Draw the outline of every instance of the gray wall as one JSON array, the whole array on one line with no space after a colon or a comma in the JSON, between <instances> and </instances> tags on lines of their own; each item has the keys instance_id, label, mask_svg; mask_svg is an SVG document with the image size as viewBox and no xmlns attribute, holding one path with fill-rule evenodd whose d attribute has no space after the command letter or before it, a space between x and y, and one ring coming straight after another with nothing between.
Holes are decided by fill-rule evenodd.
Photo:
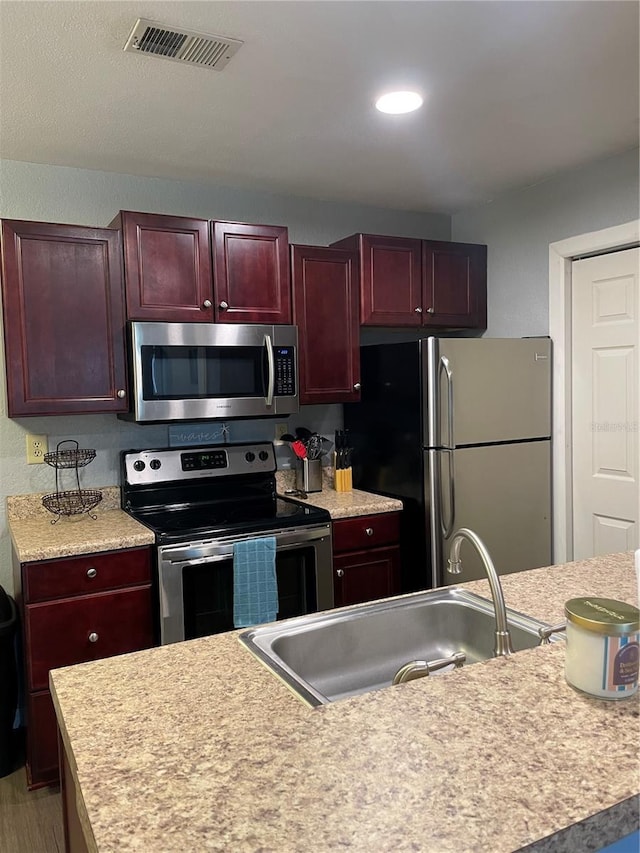
<instances>
[{"instance_id":1,"label":"gray wall","mask_svg":"<svg viewBox=\"0 0 640 853\"><path fill-rule=\"evenodd\" d=\"M548 252L550 243L573 236L620 224L639 217L638 148L578 169L569 171L527 188L504 194L487 204L452 216L452 240L485 243L488 247L488 336L548 335Z\"/></svg>"},{"instance_id":2,"label":"gray wall","mask_svg":"<svg viewBox=\"0 0 640 853\"><path fill-rule=\"evenodd\" d=\"M331 241L358 231L441 239L450 239L450 217L446 215L410 213L352 204L343 204L187 182L143 178L127 175L49 166L0 160L0 217L97 226L107 226L120 209L126 209L288 226L290 242L325 245ZM62 439L74 438L84 447L96 448L98 457L82 472L81 485L97 487L118 484L118 451L124 449L167 445L168 431L166 426L141 426L120 421L113 415L95 415L9 420L6 415L4 348L0 346L0 583L11 592L10 544L6 524L6 495L54 491L55 471L47 465L27 465L25 455L25 433L48 434L50 450ZM316 407L308 407L290 423L329 433L341 423L342 407L336 406L320 410Z\"/></svg>"}]
</instances>

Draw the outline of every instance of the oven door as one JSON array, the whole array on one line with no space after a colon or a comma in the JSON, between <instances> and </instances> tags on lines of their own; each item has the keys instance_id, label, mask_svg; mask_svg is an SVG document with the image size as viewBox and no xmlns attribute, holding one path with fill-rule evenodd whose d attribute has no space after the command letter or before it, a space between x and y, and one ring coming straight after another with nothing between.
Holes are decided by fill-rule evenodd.
<instances>
[{"instance_id":1,"label":"oven door","mask_svg":"<svg viewBox=\"0 0 640 853\"><path fill-rule=\"evenodd\" d=\"M158 550L158 579L160 643L166 644L227 631L233 630L233 543L256 537L244 535L186 544L161 546ZM262 535L276 537L276 569L279 604L278 620L333 608L333 592L331 527L329 523L267 532Z\"/></svg>"}]
</instances>

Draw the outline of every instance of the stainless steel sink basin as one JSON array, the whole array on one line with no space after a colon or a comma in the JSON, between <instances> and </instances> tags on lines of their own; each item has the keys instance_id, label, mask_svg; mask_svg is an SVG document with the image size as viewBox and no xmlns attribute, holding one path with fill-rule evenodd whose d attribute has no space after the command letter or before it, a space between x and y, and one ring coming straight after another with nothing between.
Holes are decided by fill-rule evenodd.
<instances>
[{"instance_id":1,"label":"stainless steel sink basin","mask_svg":"<svg viewBox=\"0 0 640 853\"><path fill-rule=\"evenodd\" d=\"M462 651L467 656L464 666L493 657L495 620L492 602L469 592L452 587L345 609L295 618L246 631L239 638L248 648L305 701L315 706L389 686L398 670L409 661L441 659ZM507 608L507 615L515 652L539 645L538 628L547 625Z\"/></svg>"}]
</instances>

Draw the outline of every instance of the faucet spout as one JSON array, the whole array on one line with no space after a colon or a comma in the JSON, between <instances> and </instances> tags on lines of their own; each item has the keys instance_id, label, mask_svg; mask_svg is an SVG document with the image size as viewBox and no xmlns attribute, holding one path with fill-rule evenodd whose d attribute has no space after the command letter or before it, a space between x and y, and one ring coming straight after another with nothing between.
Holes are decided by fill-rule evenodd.
<instances>
[{"instance_id":1,"label":"faucet spout","mask_svg":"<svg viewBox=\"0 0 640 853\"><path fill-rule=\"evenodd\" d=\"M452 537L447 570L455 575L461 572L461 566L460 551L463 540L468 540L475 548L482 562L489 582L494 608L496 624L494 652L495 656L508 656L514 652L510 632L507 624L506 609L503 592L495 566L486 547L478 535L473 531L467 528L460 528Z\"/></svg>"}]
</instances>

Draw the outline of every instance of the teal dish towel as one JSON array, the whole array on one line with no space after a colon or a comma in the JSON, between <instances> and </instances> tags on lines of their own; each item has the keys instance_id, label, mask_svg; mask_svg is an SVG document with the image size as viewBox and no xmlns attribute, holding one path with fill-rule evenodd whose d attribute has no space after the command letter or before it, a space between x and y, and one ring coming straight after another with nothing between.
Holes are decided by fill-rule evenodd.
<instances>
[{"instance_id":1,"label":"teal dish towel","mask_svg":"<svg viewBox=\"0 0 640 853\"><path fill-rule=\"evenodd\" d=\"M233 547L233 592L234 596L233 609L234 624L235 628L246 627L276 620L278 612L278 595L275 563L276 551L276 537L264 537L235 543Z\"/></svg>"}]
</instances>

